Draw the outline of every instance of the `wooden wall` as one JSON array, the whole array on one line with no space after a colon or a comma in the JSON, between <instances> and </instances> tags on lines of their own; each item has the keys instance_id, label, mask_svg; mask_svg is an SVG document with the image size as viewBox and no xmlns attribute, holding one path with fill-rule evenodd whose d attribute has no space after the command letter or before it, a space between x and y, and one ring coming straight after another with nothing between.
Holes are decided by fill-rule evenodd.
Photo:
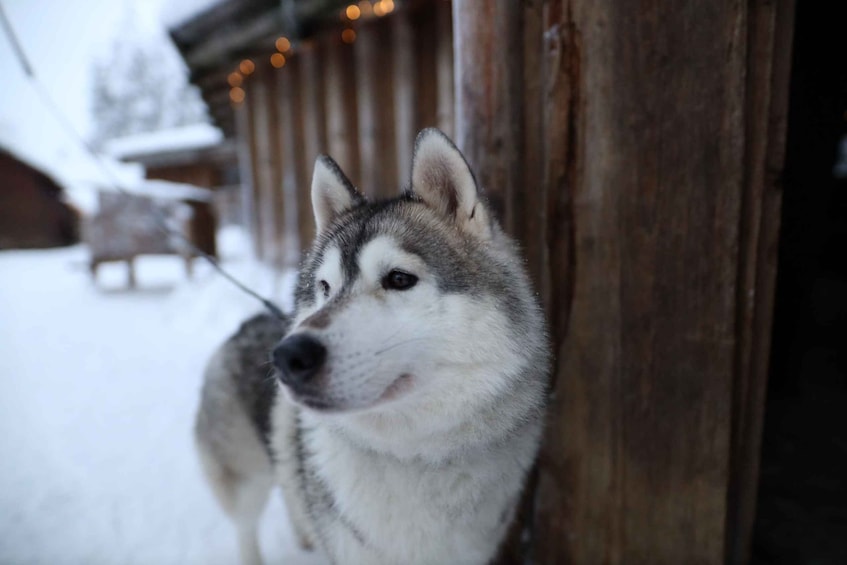
<instances>
[{"instance_id":1,"label":"wooden wall","mask_svg":"<svg viewBox=\"0 0 847 565\"><path fill-rule=\"evenodd\" d=\"M297 264L302 250L309 246L315 233L309 191L314 160L323 152L335 158L349 177L365 194L375 197L395 195L408 181L413 143L418 130L435 125L453 134L453 72L451 16L449 2L419 2L382 18L363 19L354 26L356 36L352 44L342 40L340 28L333 28L302 41L295 41L281 69L272 67L268 54L251 58L256 67L244 83L246 98L235 107L243 182L249 189L244 199L247 221L254 236L256 254L262 259L281 266Z\"/></svg>"},{"instance_id":2,"label":"wooden wall","mask_svg":"<svg viewBox=\"0 0 847 565\"><path fill-rule=\"evenodd\" d=\"M793 9L792 0L733 3L710 1L632 3L609 0L541 0L513 3L465 0L454 2L458 141L501 209L506 225L522 239L549 316L556 360L548 434L525 506L522 542L511 548L511 562L613 564L744 563L747 559L754 504L772 308Z\"/></svg>"},{"instance_id":3,"label":"wooden wall","mask_svg":"<svg viewBox=\"0 0 847 565\"><path fill-rule=\"evenodd\" d=\"M0 151L0 250L9 249L44 248L71 245L80 241L80 214L64 201L63 190L53 179L5 151Z\"/></svg>"}]
</instances>

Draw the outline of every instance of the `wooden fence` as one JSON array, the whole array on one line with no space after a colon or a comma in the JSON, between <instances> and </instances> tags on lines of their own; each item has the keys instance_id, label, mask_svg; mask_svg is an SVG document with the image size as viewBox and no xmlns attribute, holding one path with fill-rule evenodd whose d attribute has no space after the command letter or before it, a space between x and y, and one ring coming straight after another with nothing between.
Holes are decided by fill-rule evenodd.
<instances>
[{"instance_id":1,"label":"wooden fence","mask_svg":"<svg viewBox=\"0 0 847 565\"><path fill-rule=\"evenodd\" d=\"M236 114L250 224L259 257L278 265L293 265L314 234L308 192L312 163L319 151L333 155L356 184L373 195L392 194L406 182L415 131L434 124L453 135L479 176L508 230L521 240L549 317L556 359L548 436L522 511L523 535L516 535L504 561L579 564L742 563L747 560L755 501L759 447L770 334L794 0L617 2L612 0L434 1L410 2L391 16L361 24L347 44L337 30L305 39L280 70L259 62Z\"/></svg>"}]
</instances>

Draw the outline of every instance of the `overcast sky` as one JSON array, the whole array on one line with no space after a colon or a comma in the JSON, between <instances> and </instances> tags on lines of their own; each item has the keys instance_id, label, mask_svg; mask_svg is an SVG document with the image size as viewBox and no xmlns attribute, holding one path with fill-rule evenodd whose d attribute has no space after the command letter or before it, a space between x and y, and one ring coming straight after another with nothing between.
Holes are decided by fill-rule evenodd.
<instances>
[{"instance_id":1,"label":"overcast sky","mask_svg":"<svg viewBox=\"0 0 847 565\"><path fill-rule=\"evenodd\" d=\"M104 56L129 21L137 34L154 36L165 33L160 21L160 9L164 0L0 0L39 81L43 83L53 99L79 132L86 136L91 132L90 101L90 84L93 62ZM64 161L79 156L77 144L64 133L54 117L46 108L21 68L5 31L0 28L0 71L3 77L0 89L0 143L43 159Z\"/></svg>"}]
</instances>

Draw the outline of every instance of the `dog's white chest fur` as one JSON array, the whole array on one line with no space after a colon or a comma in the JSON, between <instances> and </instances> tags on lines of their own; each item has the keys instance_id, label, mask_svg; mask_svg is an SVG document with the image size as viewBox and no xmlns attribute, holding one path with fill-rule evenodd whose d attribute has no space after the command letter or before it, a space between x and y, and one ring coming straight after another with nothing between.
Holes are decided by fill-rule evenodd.
<instances>
[{"instance_id":1,"label":"dog's white chest fur","mask_svg":"<svg viewBox=\"0 0 847 565\"><path fill-rule=\"evenodd\" d=\"M511 438L508 449L496 446L478 453L437 464L419 460L402 460L360 448L337 432L319 424L312 427L307 423L305 446L311 460L303 480L321 482L331 496L334 512L320 514L314 526L334 561L347 564L436 564L447 563L481 565L490 560L511 519L515 496L525 473L516 456L516 445L524 445L531 454L537 439L535 430L525 430L526 437Z\"/></svg>"}]
</instances>

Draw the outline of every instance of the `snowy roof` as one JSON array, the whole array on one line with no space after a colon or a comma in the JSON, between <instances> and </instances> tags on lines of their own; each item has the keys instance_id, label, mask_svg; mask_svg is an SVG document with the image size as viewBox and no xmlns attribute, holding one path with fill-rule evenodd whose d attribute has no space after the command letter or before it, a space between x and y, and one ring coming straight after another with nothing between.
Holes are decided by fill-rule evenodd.
<instances>
[{"instance_id":1,"label":"snowy roof","mask_svg":"<svg viewBox=\"0 0 847 565\"><path fill-rule=\"evenodd\" d=\"M180 200L209 201L212 194L210 190L185 183L181 183L156 179L140 179L137 182L121 186L121 190L136 195L149 197L155 199ZM107 192L117 192L120 190L110 185L102 185L99 190Z\"/></svg>"},{"instance_id":2,"label":"snowy roof","mask_svg":"<svg viewBox=\"0 0 847 565\"><path fill-rule=\"evenodd\" d=\"M97 209L97 191L99 187L117 183L127 187L135 186L143 179L144 169L136 164L125 164L103 155L93 156L78 147L72 147L70 153L63 150L54 153L43 147L28 146L11 139L0 139L0 149L6 151L22 162L40 171L52 179L64 189L65 199L87 214Z\"/></svg>"},{"instance_id":3,"label":"snowy roof","mask_svg":"<svg viewBox=\"0 0 847 565\"><path fill-rule=\"evenodd\" d=\"M142 133L111 140L105 143L104 151L113 158L126 160L156 154L213 147L221 143L224 138L223 133L216 127L210 124L200 123L171 129Z\"/></svg>"},{"instance_id":4,"label":"snowy roof","mask_svg":"<svg viewBox=\"0 0 847 565\"><path fill-rule=\"evenodd\" d=\"M21 147L11 147L11 144L0 141L0 150L7 152L22 162L40 171L52 179L64 189L65 199L83 212L90 214L97 210L97 193L102 191L113 192L122 191L158 199L165 199L207 201L211 200L211 190L183 183L143 178L143 167L136 164L121 163L111 158L101 155L96 159L90 156L84 159L76 158L63 159L48 164L45 158Z\"/></svg>"}]
</instances>

